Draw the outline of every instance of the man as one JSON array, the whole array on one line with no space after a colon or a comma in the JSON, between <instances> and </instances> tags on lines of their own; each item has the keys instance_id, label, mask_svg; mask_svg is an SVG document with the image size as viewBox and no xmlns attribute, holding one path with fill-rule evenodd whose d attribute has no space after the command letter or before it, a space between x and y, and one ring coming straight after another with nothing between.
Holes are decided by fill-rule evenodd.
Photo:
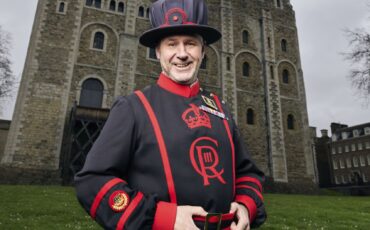
<instances>
[{"instance_id":1,"label":"man","mask_svg":"<svg viewBox=\"0 0 370 230\"><path fill-rule=\"evenodd\" d=\"M262 187L263 174L255 165L241 142L241 138L229 111L217 96L200 89L197 73L204 56L204 46L220 39L221 35L215 28L207 26L207 10L203 0L160 0L152 4L150 17L153 28L140 36L140 43L148 47L154 47L162 68L157 84L116 100L112 108L108 119L100 135L88 155L83 169L75 177L78 200L82 205L97 222L108 229L157 229L161 230L174 229L247 229L261 225L266 217L263 204Z\"/></svg>"}]
</instances>

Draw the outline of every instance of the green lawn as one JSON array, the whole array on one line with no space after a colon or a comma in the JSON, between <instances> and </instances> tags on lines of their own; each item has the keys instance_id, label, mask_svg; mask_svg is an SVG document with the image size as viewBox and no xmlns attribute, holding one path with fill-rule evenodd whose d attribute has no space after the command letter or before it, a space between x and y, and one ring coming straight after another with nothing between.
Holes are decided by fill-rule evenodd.
<instances>
[{"instance_id":1,"label":"green lawn","mask_svg":"<svg viewBox=\"0 0 370 230\"><path fill-rule=\"evenodd\" d=\"M0 229L77 229L100 229L82 209L76 200L73 188L69 187L49 186L12 186L0 185ZM265 199L268 215L268 220L261 229L359 229L370 230L370 197L327 196L312 196L292 195L266 194Z\"/></svg>"}]
</instances>

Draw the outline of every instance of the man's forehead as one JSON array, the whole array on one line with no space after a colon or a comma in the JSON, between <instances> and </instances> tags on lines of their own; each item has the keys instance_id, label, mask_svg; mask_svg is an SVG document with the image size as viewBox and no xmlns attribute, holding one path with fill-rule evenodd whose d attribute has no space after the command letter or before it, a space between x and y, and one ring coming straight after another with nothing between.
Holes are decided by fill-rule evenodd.
<instances>
[{"instance_id":1,"label":"man's forehead","mask_svg":"<svg viewBox=\"0 0 370 230\"><path fill-rule=\"evenodd\" d=\"M202 42L203 39L202 38L200 35L195 34L193 35L174 35L163 38L161 42L166 41L174 41L191 40L196 40L200 42Z\"/></svg>"}]
</instances>

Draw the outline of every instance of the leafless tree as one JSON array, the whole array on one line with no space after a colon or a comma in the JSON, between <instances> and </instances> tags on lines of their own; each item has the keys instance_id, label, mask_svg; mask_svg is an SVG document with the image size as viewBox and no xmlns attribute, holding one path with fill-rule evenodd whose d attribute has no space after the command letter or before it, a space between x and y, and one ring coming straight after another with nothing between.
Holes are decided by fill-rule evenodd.
<instances>
[{"instance_id":1,"label":"leafless tree","mask_svg":"<svg viewBox=\"0 0 370 230\"><path fill-rule=\"evenodd\" d=\"M348 76L353 86L357 89L359 94L369 101L370 95L370 34L364 29L360 29L350 30L348 29L344 31L349 39L349 42L351 47L351 51L344 54L346 59L352 62L353 66Z\"/></svg>"},{"instance_id":2,"label":"leafless tree","mask_svg":"<svg viewBox=\"0 0 370 230\"><path fill-rule=\"evenodd\" d=\"M9 55L10 41L11 39L9 34L5 31L3 30L1 26L0 27L0 98L10 97L12 91L15 84L15 78L12 71L11 66L10 53Z\"/></svg>"}]
</instances>

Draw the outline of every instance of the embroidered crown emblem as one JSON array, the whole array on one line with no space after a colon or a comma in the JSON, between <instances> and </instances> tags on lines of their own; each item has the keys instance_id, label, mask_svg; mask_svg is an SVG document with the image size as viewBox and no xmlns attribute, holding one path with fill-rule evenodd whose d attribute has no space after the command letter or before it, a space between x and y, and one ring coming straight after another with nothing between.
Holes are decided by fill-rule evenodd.
<instances>
[{"instance_id":1,"label":"embroidered crown emblem","mask_svg":"<svg viewBox=\"0 0 370 230\"><path fill-rule=\"evenodd\" d=\"M190 129L196 128L199 127L204 127L211 128L211 124L209 116L195 105L194 104L190 104L190 108L189 108L182 114L182 118Z\"/></svg>"}]
</instances>

